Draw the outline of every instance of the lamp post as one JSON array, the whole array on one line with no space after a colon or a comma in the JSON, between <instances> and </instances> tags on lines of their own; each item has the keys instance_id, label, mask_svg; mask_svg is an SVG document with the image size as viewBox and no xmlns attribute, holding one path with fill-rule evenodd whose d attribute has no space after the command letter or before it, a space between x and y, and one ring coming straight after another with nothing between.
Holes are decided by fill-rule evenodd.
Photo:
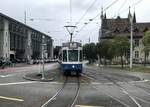
<instances>
[{"instance_id":1,"label":"lamp post","mask_svg":"<svg viewBox=\"0 0 150 107\"><path fill-rule=\"evenodd\" d=\"M130 69L132 69L133 65L133 61L132 63L133 59L133 18L131 14L129 14L130 24L131 25L130 28L131 26L130 31Z\"/></svg>"},{"instance_id":2,"label":"lamp post","mask_svg":"<svg viewBox=\"0 0 150 107\"><path fill-rule=\"evenodd\" d=\"M43 64L42 69L42 80L46 79L45 78L45 74L44 73L45 67L44 63L45 59L44 61L45 51L45 42L44 44L45 40L45 38L46 37L42 36L42 66Z\"/></svg>"}]
</instances>

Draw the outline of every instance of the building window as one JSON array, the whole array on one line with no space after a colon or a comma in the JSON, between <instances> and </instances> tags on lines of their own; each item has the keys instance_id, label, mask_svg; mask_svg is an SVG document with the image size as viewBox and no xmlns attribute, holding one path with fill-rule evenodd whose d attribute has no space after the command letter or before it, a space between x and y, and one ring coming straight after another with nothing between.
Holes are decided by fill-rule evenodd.
<instances>
[{"instance_id":1,"label":"building window","mask_svg":"<svg viewBox=\"0 0 150 107\"><path fill-rule=\"evenodd\" d=\"M139 57L139 51L135 51L135 58L138 59Z\"/></svg>"},{"instance_id":2,"label":"building window","mask_svg":"<svg viewBox=\"0 0 150 107\"><path fill-rule=\"evenodd\" d=\"M139 39L135 39L135 47L138 47L139 45Z\"/></svg>"}]
</instances>

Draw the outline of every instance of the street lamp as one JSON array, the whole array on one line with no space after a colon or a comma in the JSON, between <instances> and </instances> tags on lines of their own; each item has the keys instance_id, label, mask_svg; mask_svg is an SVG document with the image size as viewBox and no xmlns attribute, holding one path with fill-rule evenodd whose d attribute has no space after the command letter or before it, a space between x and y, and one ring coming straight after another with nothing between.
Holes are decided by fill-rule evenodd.
<instances>
[{"instance_id":1,"label":"street lamp","mask_svg":"<svg viewBox=\"0 0 150 107\"><path fill-rule=\"evenodd\" d=\"M46 51L45 48L46 44L43 42L45 42L45 38L46 37L42 36L42 66L43 64L42 69L42 80L46 79L45 78L44 72L45 68L44 62L45 60L44 61L45 51Z\"/></svg>"},{"instance_id":2,"label":"street lamp","mask_svg":"<svg viewBox=\"0 0 150 107\"><path fill-rule=\"evenodd\" d=\"M131 23L130 28L131 26L130 35L130 69L132 69L133 65L132 58L133 60L133 18L131 14L129 12L129 15L130 25Z\"/></svg>"}]
</instances>

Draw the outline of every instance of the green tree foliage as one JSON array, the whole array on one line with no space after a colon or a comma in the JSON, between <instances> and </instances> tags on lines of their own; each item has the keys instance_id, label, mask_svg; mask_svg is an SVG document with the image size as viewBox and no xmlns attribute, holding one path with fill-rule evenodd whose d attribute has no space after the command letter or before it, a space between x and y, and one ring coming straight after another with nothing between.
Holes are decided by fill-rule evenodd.
<instances>
[{"instance_id":1,"label":"green tree foliage","mask_svg":"<svg viewBox=\"0 0 150 107\"><path fill-rule=\"evenodd\" d=\"M97 59L97 55L98 55L100 59L100 63L104 62L104 64L108 64L106 63L107 61L105 60L113 61L111 60L115 57L121 57L121 64L123 68L123 56L125 56L125 55L129 49L130 43L129 45L129 41L127 37L123 35L118 35L114 38L109 40L108 39L104 40L99 43L98 43L95 45L94 43L86 44L83 46L83 49L84 57L91 62L92 62L96 61L94 60ZM103 62L102 60L103 58Z\"/></svg>"},{"instance_id":2,"label":"green tree foliage","mask_svg":"<svg viewBox=\"0 0 150 107\"><path fill-rule=\"evenodd\" d=\"M89 63L94 62L97 58L96 47L94 43L88 43L90 44L85 44L83 47L83 54L86 59L89 60Z\"/></svg>"},{"instance_id":3,"label":"green tree foliage","mask_svg":"<svg viewBox=\"0 0 150 107\"><path fill-rule=\"evenodd\" d=\"M119 35L114 38L114 43L115 49L114 49L116 56L121 57L121 63L123 69L124 60L123 62L123 56L125 56L125 55L129 49L130 48L130 44L128 38L126 36L122 35Z\"/></svg>"},{"instance_id":4,"label":"green tree foliage","mask_svg":"<svg viewBox=\"0 0 150 107\"><path fill-rule=\"evenodd\" d=\"M59 52L61 48L60 46L56 46L54 49L54 58L58 58L59 54Z\"/></svg>"},{"instance_id":5,"label":"green tree foliage","mask_svg":"<svg viewBox=\"0 0 150 107\"><path fill-rule=\"evenodd\" d=\"M112 40L105 40L101 41L99 44L98 42L96 46L97 54L98 54L100 59L100 63L102 63L101 59L103 58L104 60L104 64L106 64L106 58L108 60L112 60L115 54L113 50L114 49L114 45Z\"/></svg>"},{"instance_id":6,"label":"green tree foliage","mask_svg":"<svg viewBox=\"0 0 150 107\"><path fill-rule=\"evenodd\" d=\"M150 49L150 31L147 31L144 35L142 39L142 42L144 46L143 52L144 50L144 65L146 65L146 61L149 55Z\"/></svg>"}]
</instances>

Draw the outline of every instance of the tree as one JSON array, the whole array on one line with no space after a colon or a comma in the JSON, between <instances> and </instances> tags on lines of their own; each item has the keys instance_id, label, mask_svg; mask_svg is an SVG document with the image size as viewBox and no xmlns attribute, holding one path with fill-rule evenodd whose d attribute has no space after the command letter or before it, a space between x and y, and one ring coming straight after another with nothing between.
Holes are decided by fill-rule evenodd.
<instances>
[{"instance_id":1,"label":"tree","mask_svg":"<svg viewBox=\"0 0 150 107\"><path fill-rule=\"evenodd\" d=\"M88 43L90 44L85 44L83 47L83 54L86 59L89 60L89 63L94 62L97 58L96 47L94 43Z\"/></svg>"},{"instance_id":2,"label":"tree","mask_svg":"<svg viewBox=\"0 0 150 107\"><path fill-rule=\"evenodd\" d=\"M54 49L54 58L58 58L60 49L61 49L61 46L56 46Z\"/></svg>"},{"instance_id":3,"label":"tree","mask_svg":"<svg viewBox=\"0 0 150 107\"><path fill-rule=\"evenodd\" d=\"M114 58L115 54L113 50L114 47L113 42L112 40L104 40L99 43L97 43L96 47L97 53L100 59L100 63L102 63L101 59L103 58L104 60L104 64L106 64L106 60L110 60L110 61Z\"/></svg>"},{"instance_id":4,"label":"tree","mask_svg":"<svg viewBox=\"0 0 150 107\"><path fill-rule=\"evenodd\" d=\"M143 52L144 50L144 67L146 65L147 59L149 55L150 49L150 31L147 31L144 35L142 39L142 42L144 46Z\"/></svg>"},{"instance_id":5,"label":"tree","mask_svg":"<svg viewBox=\"0 0 150 107\"><path fill-rule=\"evenodd\" d=\"M114 49L116 56L120 57L119 56L121 57L121 67L123 68L124 63L123 59L123 55L124 57L127 51L128 49L129 51L129 47L130 45L128 39L125 35L117 35L114 39L114 43L115 49Z\"/></svg>"}]
</instances>

